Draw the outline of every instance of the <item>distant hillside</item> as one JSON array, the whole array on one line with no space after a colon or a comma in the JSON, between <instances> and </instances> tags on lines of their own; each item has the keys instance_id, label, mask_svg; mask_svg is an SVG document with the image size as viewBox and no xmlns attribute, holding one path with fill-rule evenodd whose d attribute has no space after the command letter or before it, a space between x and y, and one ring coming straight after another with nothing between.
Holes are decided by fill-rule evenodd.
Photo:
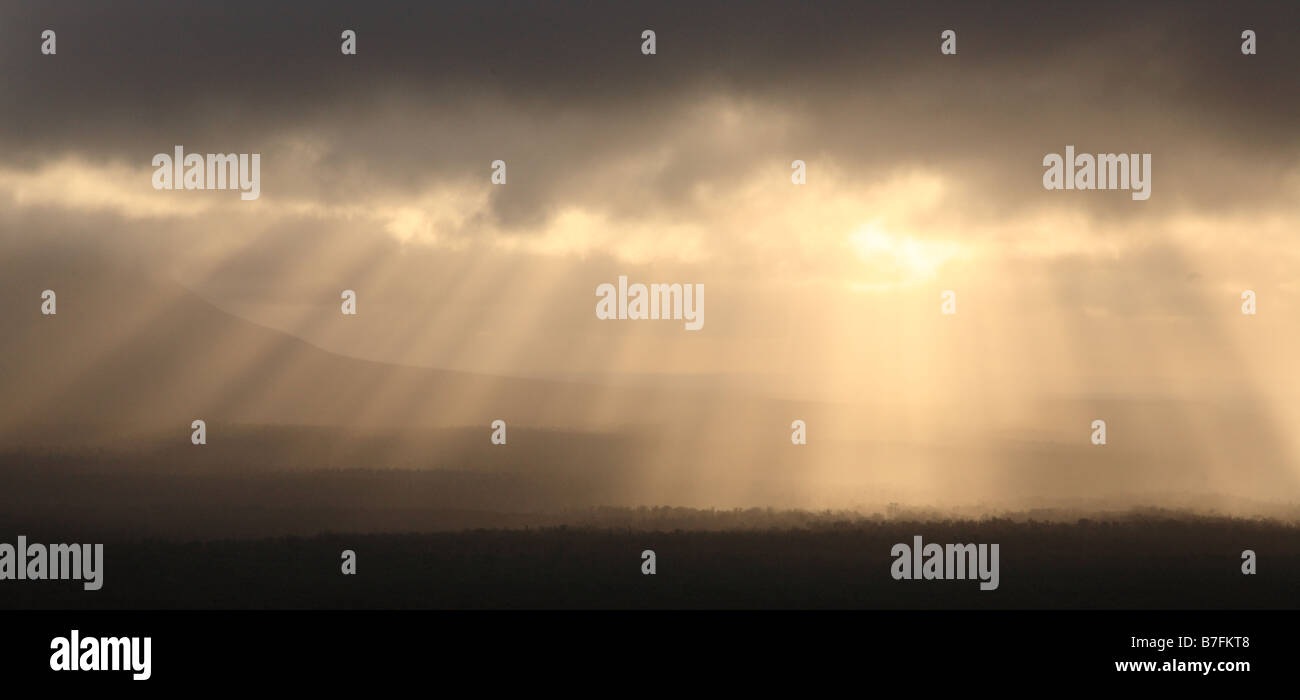
<instances>
[{"instance_id":1,"label":"distant hillside","mask_svg":"<svg viewBox=\"0 0 1300 700\"><path fill-rule=\"evenodd\" d=\"M223 312L178 284L124 272L60 268L14 260L13 273L0 278L0 453L10 474L20 474L32 460L52 460L76 470L105 474L267 474L320 470L446 470L480 474L505 474L530 485L524 511L574 505L853 508L882 503L993 508L1034 498L1112 499L1118 506L1198 503L1248 514L1299 501L1295 463L1267 408L1244 397L1228 401L1075 397L1027 399L1021 423L1007 423L978 404L902 410L871 403L832 405L766 399L712 386L695 390L680 378L663 386L607 387L589 383L488 376L383 364L338 355ZM1104 416L1110 424L1110 443L1099 448L1088 441L1091 420ZM190 420L206 420L210 441L199 449L189 444ZM40 292L48 287L58 293L58 315L40 315ZM489 425L496 419L508 421L509 444L491 445ZM520 503L505 507L480 489L475 507L513 513ZM791 445L791 421L808 424L808 445ZM376 476L373 492L388 492L393 482ZM1274 505L1240 510L1249 499Z\"/></svg>"}]
</instances>

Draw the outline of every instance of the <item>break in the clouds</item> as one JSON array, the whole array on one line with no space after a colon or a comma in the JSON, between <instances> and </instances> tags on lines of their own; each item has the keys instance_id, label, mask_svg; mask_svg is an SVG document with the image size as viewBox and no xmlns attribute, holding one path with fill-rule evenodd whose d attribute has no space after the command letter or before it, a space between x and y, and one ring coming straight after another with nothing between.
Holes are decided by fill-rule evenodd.
<instances>
[{"instance_id":1,"label":"break in the clouds","mask_svg":"<svg viewBox=\"0 0 1300 700\"><path fill-rule=\"evenodd\" d=\"M842 438L870 437L871 449L843 451L798 469L796 482L840 499L844 484L889 476L921 493L1068 493L1100 483L1125 488L1238 488L1249 495L1293 494L1297 379L1300 231L1300 7L1292 3L1181 3L671 2L222 3L176 13L170 3L53 1L0 8L0 310L9 419L183 421L397 425L488 425L488 421L574 429L672 421L650 459L685 466L704 494L712 477L735 502L746 502L750 463L787 439L792 419L807 420L810 454ZM602 323L592 312L592 290L619 277L708 287L708 325L687 333L680 322ZM229 192L153 187L155 154L260 154L258 198L248 201ZM1150 199L1135 201L1127 191L1043 189L1045 155L1149 154ZM718 387L824 402L752 411L711 397ZM531 378L523 383L357 362L339 357ZM658 402L613 387L692 387L697 393ZM1086 464L1088 425L1102 417L1111 441ZM44 289L58 290L58 316L37 316ZM40 53L43 30L58 31L58 54ZM1240 33L1256 29L1258 53L1242 54ZM939 52L944 30L957 32L957 54ZM344 29L356 31L356 55L340 52ZM640 52L643 30L656 31L656 54ZM1239 312L1244 289L1253 292L1258 314ZM341 291L352 291L356 314L340 314ZM507 184L493 184L494 161L508 166ZM536 376L591 381L542 386ZM1060 446L1044 466L1041 444ZM924 459L902 443L928 444Z\"/></svg>"},{"instance_id":2,"label":"break in the clouds","mask_svg":"<svg viewBox=\"0 0 1300 700\"><path fill-rule=\"evenodd\" d=\"M57 259L129 260L184 281L225 307L347 353L402 362L503 371L526 360L530 371L652 370L675 338L574 359L561 330L590 334L589 289L615 275L709 283L709 337L678 358L672 369L764 371L817 356L834 368L862 366L851 337L876 336L874 343L937 342L943 331L898 331L899 320L932 312L943 289L960 291L962 314L989 323L988 363L1012 373L1029 351L1025 318L1215 319L1246 288L1259 290L1267 313L1296 310L1300 184L1300 43L1284 32L1300 23L1296 5L1279 3L1052 4L707 2L533 3L228 3L175 14L167 3L52 2L5 7L0 28L5 87L0 93L0 195L10 256L57 248ZM180 146L193 153L260 153L262 187L258 201L151 188L151 157ZM1092 153L1150 153L1152 198L1138 203L1112 192L1044 191L1042 158L1068 146ZM358 288L366 334L334 330L325 317L342 288ZM1240 54L1240 31L1258 30L1258 55ZM58 30L58 55L39 53L40 33ZM540 286L552 295L544 310L520 310ZM960 36L957 55L938 51L945 28ZM492 161L508 163L509 184L491 185ZM1084 358L1103 341L1081 335L1072 351ZM641 54L641 31L656 30L657 54ZM340 52L342 30L357 32L357 55ZM505 344L532 348L527 360L489 349ZM806 185L790 183L794 160L807 163ZM1178 332L1198 338L1195 319ZM440 339L466 338L455 350Z\"/></svg>"}]
</instances>

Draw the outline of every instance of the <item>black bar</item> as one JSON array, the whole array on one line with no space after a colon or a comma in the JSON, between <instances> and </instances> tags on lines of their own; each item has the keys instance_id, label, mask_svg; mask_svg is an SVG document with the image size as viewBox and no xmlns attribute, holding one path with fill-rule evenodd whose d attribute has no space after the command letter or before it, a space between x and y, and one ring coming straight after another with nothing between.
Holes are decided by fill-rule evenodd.
<instances>
[{"instance_id":1,"label":"black bar","mask_svg":"<svg viewBox=\"0 0 1300 700\"><path fill-rule=\"evenodd\" d=\"M1104 681L1120 687L1142 682L1250 682L1293 675L1292 630L1300 613L1221 611L1093 611L589 612L306 611L25 611L4 613L4 634L0 636L0 666L6 679L23 678L49 689L79 683L133 687L249 686L271 682L315 686L435 682L443 694L462 682L484 690L505 683L551 685L562 675L564 687L593 689L643 686L677 691L701 673L727 687L812 687L854 677L874 688L891 678L923 687L968 683L972 691L1030 679L1053 680L1058 691L1074 680ZM84 637L151 637L151 678L134 682L131 672L51 671L51 640L74 631ZM1116 661L1249 662L1249 669L1200 671L1116 671ZM1196 647L1136 647L1133 638L1178 640L1193 637ZM1205 647L1205 637L1218 638L1214 647Z\"/></svg>"}]
</instances>

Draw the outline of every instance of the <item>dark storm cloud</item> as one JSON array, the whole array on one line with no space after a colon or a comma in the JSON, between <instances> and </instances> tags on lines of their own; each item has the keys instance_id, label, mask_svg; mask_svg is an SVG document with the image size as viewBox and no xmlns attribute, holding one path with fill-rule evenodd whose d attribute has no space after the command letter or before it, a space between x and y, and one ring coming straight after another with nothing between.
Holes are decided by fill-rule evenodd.
<instances>
[{"instance_id":1,"label":"dark storm cloud","mask_svg":"<svg viewBox=\"0 0 1300 700\"><path fill-rule=\"evenodd\" d=\"M173 2L46 2L7 7L0 22L0 60L5 68L0 141L7 167L36 167L60 152L145 164L151 155L181 143L193 151L266 153L267 194L290 193L328 200L374 192L416 192L442 180L487 172L491 159L507 159L512 175L509 197L494 193L493 214L506 225L535 225L561 203L591 204L625 216L660 205L685 206L693 184L768 168L780 173L793 158L834 160L862 180L908 164L944 170L1006 202L1039 201L1042 155L1073 144L1086 151L1154 152L1157 158L1156 201L1248 206L1296 164L1300 115L1300 3L1056 3L761 2L214 3L177 10ZM640 154L667 153L655 177L628 184L622 197L594 188L589 167ZM699 106L720 99L754 107L737 129L757 135L749 144L718 144ZM1207 156L1222 154L1245 178L1231 181L1204 166ZM1259 56L1241 56L1239 33L1248 26L1260 34ZM39 55L39 34L46 27L58 31L59 55ZM339 34L345 27L358 31L359 56L341 56ZM939 55L939 31L959 31L959 56ZM658 56L640 55L640 32L649 27L658 33ZM1119 198L1094 197L1087 204L1101 211L1118 206ZM763 122L785 116L780 130Z\"/></svg>"}]
</instances>

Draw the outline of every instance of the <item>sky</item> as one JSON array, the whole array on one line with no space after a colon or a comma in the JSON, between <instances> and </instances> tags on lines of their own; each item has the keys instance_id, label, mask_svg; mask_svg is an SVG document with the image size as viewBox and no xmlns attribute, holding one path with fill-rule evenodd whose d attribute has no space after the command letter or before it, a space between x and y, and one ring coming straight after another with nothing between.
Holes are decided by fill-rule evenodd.
<instances>
[{"instance_id":1,"label":"sky","mask_svg":"<svg viewBox=\"0 0 1300 700\"><path fill-rule=\"evenodd\" d=\"M720 387L776 397L885 406L925 421L924 407L942 405L1003 416L1022 429L1069 435L1072 429L1035 423L1042 401L1060 398L1231 400L1260 405L1277 437L1296 419L1300 253L1300 4L1275 2L1092 3L1068 6L1035 2L638 2L222 3L177 14L168 2L54 2L0 4L0 241L6 266L29 275L145 275L173 281L228 312L351 358L494 375L578 379L599 384ZM245 202L232 192L154 190L152 158L179 145L194 153L261 153L261 197ZM1043 158L1071 146L1080 152L1152 154L1151 198L1135 202L1126 191L1048 191L1042 186ZM600 321L594 289L623 275L633 282L705 285L706 326L694 333L676 321ZM343 289L357 291L358 315L339 314ZM43 29L57 31L57 55L38 51ZM344 28L357 32L357 55L339 52ZM1258 33L1258 54L1241 54L1242 30ZM957 32L957 54L940 54L941 31ZM1241 314L1243 289L1256 292L1258 314ZM941 293L955 291L957 314L941 314ZM507 163L507 184L492 184L493 160ZM806 162L806 184L791 183L793 160ZM656 31L656 54L640 52L645 29Z\"/></svg>"}]
</instances>

